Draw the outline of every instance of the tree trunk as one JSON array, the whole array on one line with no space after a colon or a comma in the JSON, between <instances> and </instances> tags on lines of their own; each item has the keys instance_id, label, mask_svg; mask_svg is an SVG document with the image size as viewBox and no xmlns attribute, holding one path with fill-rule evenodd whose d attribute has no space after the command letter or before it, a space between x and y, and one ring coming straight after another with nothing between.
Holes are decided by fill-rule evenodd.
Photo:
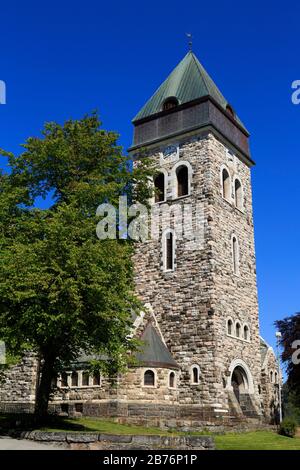
<instances>
[{"instance_id":1,"label":"tree trunk","mask_svg":"<svg viewBox=\"0 0 300 470\"><path fill-rule=\"evenodd\" d=\"M42 358L42 364L40 370L40 379L38 382L35 407L35 416L38 422L42 422L46 420L48 413L48 405L51 388L52 380L54 376L54 369L55 357L48 355L44 355Z\"/></svg>"}]
</instances>

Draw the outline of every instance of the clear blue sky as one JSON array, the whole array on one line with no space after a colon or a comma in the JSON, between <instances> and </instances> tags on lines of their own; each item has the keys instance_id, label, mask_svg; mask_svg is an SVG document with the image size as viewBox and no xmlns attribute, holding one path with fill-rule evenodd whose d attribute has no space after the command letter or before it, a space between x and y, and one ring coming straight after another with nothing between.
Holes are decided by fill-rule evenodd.
<instances>
[{"instance_id":1,"label":"clear blue sky","mask_svg":"<svg viewBox=\"0 0 300 470\"><path fill-rule=\"evenodd\" d=\"M7 82L7 104L0 107L0 147L18 152L18 145L31 135L37 135L45 121L54 120L61 122L68 118L79 118L85 113L97 108L100 112L104 127L120 132L120 143L126 148L130 145L132 133L131 119L157 87L187 51L186 31L194 34L194 51L226 97L232 104L251 133L252 156L258 164L253 171L253 188L261 331L267 341L274 345L273 321L300 310L299 281L300 183L300 107L291 103L291 82L300 78L299 44L300 4L265 1L225 1L203 2L198 0L180 1L88 1L82 2L58 0L47 2L29 1L1 2L1 17L0 80Z\"/></svg>"}]
</instances>

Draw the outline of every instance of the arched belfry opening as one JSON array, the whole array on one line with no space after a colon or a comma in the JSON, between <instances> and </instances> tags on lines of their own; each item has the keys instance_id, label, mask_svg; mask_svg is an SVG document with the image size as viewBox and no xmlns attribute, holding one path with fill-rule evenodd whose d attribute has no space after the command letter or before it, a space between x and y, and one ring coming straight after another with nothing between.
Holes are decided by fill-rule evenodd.
<instances>
[{"instance_id":1,"label":"arched belfry opening","mask_svg":"<svg viewBox=\"0 0 300 470\"><path fill-rule=\"evenodd\" d=\"M240 395L243 393L247 393L249 389L249 384L247 374L245 370L240 366L238 366L233 370L231 378L231 385L236 398L239 403L240 401Z\"/></svg>"},{"instance_id":2,"label":"arched belfry opening","mask_svg":"<svg viewBox=\"0 0 300 470\"><path fill-rule=\"evenodd\" d=\"M169 97L164 101L163 106L163 111L168 111L172 109L177 107L179 103L177 98L175 97Z\"/></svg>"}]
</instances>

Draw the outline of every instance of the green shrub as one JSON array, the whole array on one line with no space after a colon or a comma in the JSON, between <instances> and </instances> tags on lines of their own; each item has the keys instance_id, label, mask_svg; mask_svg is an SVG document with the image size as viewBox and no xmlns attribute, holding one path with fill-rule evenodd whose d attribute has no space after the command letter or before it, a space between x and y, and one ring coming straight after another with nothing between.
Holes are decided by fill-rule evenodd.
<instances>
[{"instance_id":1,"label":"green shrub","mask_svg":"<svg viewBox=\"0 0 300 470\"><path fill-rule=\"evenodd\" d=\"M288 418L292 417L297 423L299 427L300 425L300 409L297 407L292 403L287 403L284 408L284 414L286 418Z\"/></svg>"},{"instance_id":2,"label":"green shrub","mask_svg":"<svg viewBox=\"0 0 300 470\"><path fill-rule=\"evenodd\" d=\"M289 437L293 438L295 436L297 427L297 422L295 418L293 417L288 417L284 418L280 426L279 430L279 434Z\"/></svg>"}]
</instances>

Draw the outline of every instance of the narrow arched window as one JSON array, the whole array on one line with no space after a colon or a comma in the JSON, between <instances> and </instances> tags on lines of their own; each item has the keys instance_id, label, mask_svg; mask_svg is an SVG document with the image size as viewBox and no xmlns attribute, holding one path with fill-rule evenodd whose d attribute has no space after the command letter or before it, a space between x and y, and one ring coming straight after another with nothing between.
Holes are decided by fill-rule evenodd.
<instances>
[{"instance_id":1,"label":"narrow arched window","mask_svg":"<svg viewBox=\"0 0 300 470\"><path fill-rule=\"evenodd\" d=\"M240 210L242 210L243 206L243 205L242 186L240 181L237 179L236 178L234 185L235 202L235 206Z\"/></svg>"},{"instance_id":2,"label":"narrow arched window","mask_svg":"<svg viewBox=\"0 0 300 470\"><path fill-rule=\"evenodd\" d=\"M244 328L244 334L243 332L244 336L244 339L248 341L249 339L249 329L247 325L245 325Z\"/></svg>"},{"instance_id":3,"label":"narrow arched window","mask_svg":"<svg viewBox=\"0 0 300 470\"><path fill-rule=\"evenodd\" d=\"M276 371L274 375L274 381L276 385L278 382L278 375Z\"/></svg>"},{"instance_id":4,"label":"narrow arched window","mask_svg":"<svg viewBox=\"0 0 300 470\"><path fill-rule=\"evenodd\" d=\"M144 374L144 385L147 386L154 386L155 384L155 375L153 371L151 370L146 370Z\"/></svg>"},{"instance_id":5,"label":"narrow arched window","mask_svg":"<svg viewBox=\"0 0 300 470\"><path fill-rule=\"evenodd\" d=\"M169 387L171 388L175 388L175 373L173 372L171 372L169 376Z\"/></svg>"},{"instance_id":6,"label":"narrow arched window","mask_svg":"<svg viewBox=\"0 0 300 470\"><path fill-rule=\"evenodd\" d=\"M188 170L187 166L184 165L180 166L176 169L177 183L177 197L179 197L184 196L189 194L189 179Z\"/></svg>"},{"instance_id":7,"label":"narrow arched window","mask_svg":"<svg viewBox=\"0 0 300 470\"><path fill-rule=\"evenodd\" d=\"M66 372L63 372L61 375L61 386L64 387L68 387L68 376Z\"/></svg>"},{"instance_id":8,"label":"narrow arched window","mask_svg":"<svg viewBox=\"0 0 300 470\"><path fill-rule=\"evenodd\" d=\"M178 106L178 101L176 97L170 97L165 100L163 104L163 110L166 111L167 111L174 108Z\"/></svg>"},{"instance_id":9,"label":"narrow arched window","mask_svg":"<svg viewBox=\"0 0 300 470\"><path fill-rule=\"evenodd\" d=\"M88 386L89 384L89 373L85 371L85 372L82 373L82 386Z\"/></svg>"},{"instance_id":10,"label":"narrow arched window","mask_svg":"<svg viewBox=\"0 0 300 470\"><path fill-rule=\"evenodd\" d=\"M163 236L163 267L164 271L170 271L174 270L174 264L175 244L174 235L173 231L169 230L169 231L165 232Z\"/></svg>"},{"instance_id":11,"label":"narrow arched window","mask_svg":"<svg viewBox=\"0 0 300 470\"><path fill-rule=\"evenodd\" d=\"M232 252L233 268L233 272L236 274L238 274L239 270L239 252L238 241L235 235L232 238Z\"/></svg>"},{"instance_id":12,"label":"narrow arched window","mask_svg":"<svg viewBox=\"0 0 300 470\"><path fill-rule=\"evenodd\" d=\"M96 386L100 386L100 372L95 372L93 375L93 385Z\"/></svg>"},{"instance_id":13,"label":"narrow arched window","mask_svg":"<svg viewBox=\"0 0 300 470\"><path fill-rule=\"evenodd\" d=\"M239 338L240 338L241 334L241 327L240 323L236 323L236 337Z\"/></svg>"},{"instance_id":14,"label":"narrow arched window","mask_svg":"<svg viewBox=\"0 0 300 470\"><path fill-rule=\"evenodd\" d=\"M223 198L230 200L231 195L230 182L230 177L228 171L224 168L222 171L222 190Z\"/></svg>"},{"instance_id":15,"label":"narrow arched window","mask_svg":"<svg viewBox=\"0 0 300 470\"><path fill-rule=\"evenodd\" d=\"M270 371L270 382L273 383L273 371Z\"/></svg>"},{"instance_id":16,"label":"narrow arched window","mask_svg":"<svg viewBox=\"0 0 300 470\"><path fill-rule=\"evenodd\" d=\"M200 371L199 367L195 365L195 366L192 367L191 374L191 380L193 384L198 384L200 380Z\"/></svg>"},{"instance_id":17,"label":"narrow arched window","mask_svg":"<svg viewBox=\"0 0 300 470\"><path fill-rule=\"evenodd\" d=\"M165 200L165 175L162 173L160 173L160 174L156 176L154 180L155 192L155 202L161 202Z\"/></svg>"},{"instance_id":18,"label":"narrow arched window","mask_svg":"<svg viewBox=\"0 0 300 470\"><path fill-rule=\"evenodd\" d=\"M73 370L71 377L71 383L72 387L77 387L78 385L78 373L74 371Z\"/></svg>"},{"instance_id":19,"label":"narrow arched window","mask_svg":"<svg viewBox=\"0 0 300 470\"><path fill-rule=\"evenodd\" d=\"M227 333L230 335L232 335L233 331L232 332L233 328L233 323L231 319L229 319L227 323Z\"/></svg>"}]
</instances>

